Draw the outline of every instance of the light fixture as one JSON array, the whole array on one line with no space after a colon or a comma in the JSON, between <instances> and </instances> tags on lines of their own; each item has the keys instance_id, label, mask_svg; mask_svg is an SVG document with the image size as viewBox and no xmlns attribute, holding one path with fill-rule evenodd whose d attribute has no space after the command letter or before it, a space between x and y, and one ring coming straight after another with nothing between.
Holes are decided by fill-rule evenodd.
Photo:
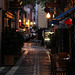
<instances>
[{"instance_id":1,"label":"light fixture","mask_svg":"<svg viewBox=\"0 0 75 75\"><path fill-rule=\"evenodd\" d=\"M54 24L51 24L51 26L54 26Z\"/></svg>"},{"instance_id":2,"label":"light fixture","mask_svg":"<svg viewBox=\"0 0 75 75\"><path fill-rule=\"evenodd\" d=\"M19 19L19 26L21 26L21 19Z\"/></svg>"},{"instance_id":3,"label":"light fixture","mask_svg":"<svg viewBox=\"0 0 75 75\"><path fill-rule=\"evenodd\" d=\"M55 17L53 13L53 19Z\"/></svg>"},{"instance_id":4,"label":"light fixture","mask_svg":"<svg viewBox=\"0 0 75 75\"><path fill-rule=\"evenodd\" d=\"M49 19L51 16L49 12L47 14L46 12L47 24L47 28L49 28Z\"/></svg>"},{"instance_id":5,"label":"light fixture","mask_svg":"<svg viewBox=\"0 0 75 75\"><path fill-rule=\"evenodd\" d=\"M20 4L21 6L23 2L21 0Z\"/></svg>"},{"instance_id":6,"label":"light fixture","mask_svg":"<svg viewBox=\"0 0 75 75\"><path fill-rule=\"evenodd\" d=\"M19 22L21 22L21 19L19 19Z\"/></svg>"},{"instance_id":7,"label":"light fixture","mask_svg":"<svg viewBox=\"0 0 75 75\"><path fill-rule=\"evenodd\" d=\"M30 22L30 25L33 25L33 22Z\"/></svg>"},{"instance_id":8,"label":"light fixture","mask_svg":"<svg viewBox=\"0 0 75 75\"><path fill-rule=\"evenodd\" d=\"M26 23L26 24L29 29L30 25L30 20L28 19Z\"/></svg>"},{"instance_id":9,"label":"light fixture","mask_svg":"<svg viewBox=\"0 0 75 75\"><path fill-rule=\"evenodd\" d=\"M33 24L35 25L37 23L34 22Z\"/></svg>"},{"instance_id":10,"label":"light fixture","mask_svg":"<svg viewBox=\"0 0 75 75\"><path fill-rule=\"evenodd\" d=\"M51 16L49 12L46 14L46 18L48 18L48 20Z\"/></svg>"},{"instance_id":11,"label":"light fixture","mask_svg":"<svg viewBox=\"0 0 75 75\"><path fill-rule=\"evenodd\" d=\"M26 22L26 25L28 25L28 22Z\"/></svg>"}]
</instances>

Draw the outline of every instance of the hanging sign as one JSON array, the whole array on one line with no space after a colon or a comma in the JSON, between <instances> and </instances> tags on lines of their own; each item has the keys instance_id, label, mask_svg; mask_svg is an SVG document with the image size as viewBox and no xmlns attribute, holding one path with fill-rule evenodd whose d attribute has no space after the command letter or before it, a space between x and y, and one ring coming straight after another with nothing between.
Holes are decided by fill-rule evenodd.
<instances>
[{"instance_id":1,"label":"hanging sign","mask_svg":"<svg viewBox=\"0 0 75 75\"><path fill-rule=\"evenodd\" d=\"M68 18L70 19L66 19L64 22L69 28L71 24L72 26L72 19Z\"/></svg>"}]
</instances>

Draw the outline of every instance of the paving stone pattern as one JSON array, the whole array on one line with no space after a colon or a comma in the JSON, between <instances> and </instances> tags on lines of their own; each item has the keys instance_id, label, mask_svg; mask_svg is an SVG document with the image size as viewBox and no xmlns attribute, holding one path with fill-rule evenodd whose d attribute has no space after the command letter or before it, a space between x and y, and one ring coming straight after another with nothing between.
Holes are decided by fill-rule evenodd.
<instances>
[{"instance_id":1,"label":"paving stone pattern","mask_svg":"<svg viewBox=\"0 0 75 75\"><path fill-rule=\"evenodd\" d=\"M15 72L14 75L50 75L50 70L51 64L49 60L48 55L47 56L46 49L45 51L43 47L36 46L32 46L30 49L30 50L23 60L19 67Z\"/></svg>"}]
</instances>

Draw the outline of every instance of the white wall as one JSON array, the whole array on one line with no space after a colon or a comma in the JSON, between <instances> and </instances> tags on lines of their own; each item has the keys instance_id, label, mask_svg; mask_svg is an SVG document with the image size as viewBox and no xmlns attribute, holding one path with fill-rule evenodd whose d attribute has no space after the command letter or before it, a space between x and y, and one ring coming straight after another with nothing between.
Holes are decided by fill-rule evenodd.
<instances>
[{"instance_id":1,"label":"white wall","mask_svg":"<svg viewBox=\"0 0 75 75\"><path fill-rule=\"evenodd\" d=\"M47 20L45 16L44 6L43 9L39 3L38 8L38 28L47 28Z\"/></svg>"},{"instance_id":2,"label":"white wall","mask_svg":"<svg viewBox=\"0 0 75 75\"><path fill-rule=\"evenodd\" d=\"M37 0L36 0L35 9L35 20L37 27L38 25L38 21L37 23L38 19L38 7Z\"/></svg>"}]
</instances>

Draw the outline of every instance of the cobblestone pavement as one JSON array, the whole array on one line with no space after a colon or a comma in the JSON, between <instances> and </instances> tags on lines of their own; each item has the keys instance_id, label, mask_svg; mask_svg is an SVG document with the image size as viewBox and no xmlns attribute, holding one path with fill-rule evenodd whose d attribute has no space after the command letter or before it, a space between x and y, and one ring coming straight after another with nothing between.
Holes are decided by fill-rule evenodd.
<instances>
[{"instance_id":1,"label":"cobblestone pavement","mask_svg":"<svg viewBox=\"0 0 75 75\"><path fill-rule=\"evenodd\" d=\"M19 60L14 67L11 68L9 72L6 73L6 75L50 75L50 70L51 64L49 54L48 52L44 47L35 45L31 43L24 43L24 45L22 49L22 52L24 52L22 56Z\"/></svg>"}]
</instances>

